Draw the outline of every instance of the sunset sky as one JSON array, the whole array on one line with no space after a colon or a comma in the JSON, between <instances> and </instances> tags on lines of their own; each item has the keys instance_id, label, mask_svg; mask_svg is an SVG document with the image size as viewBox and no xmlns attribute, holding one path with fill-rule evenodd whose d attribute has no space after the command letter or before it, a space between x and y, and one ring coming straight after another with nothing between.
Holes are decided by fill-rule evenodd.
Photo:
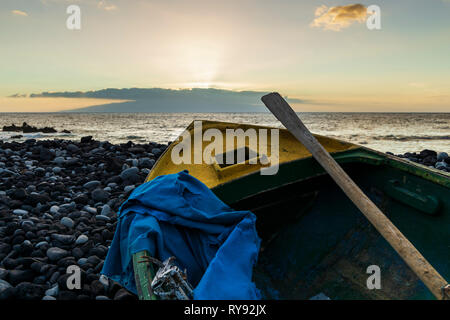
<instances>
[{"instance_id":1,"label":"sunset sky","mask_svg":"<svg viewBox=\"0 0 450 320\"><path fill-rule=\"evenodd\" d=\"M349 1L285 0L108 0L0 0L0 112L23 111L53 111L104 103L108 100L96 100L56 98L13 98L9 96L54 91L86 91L107 88L215 88L256 91L278 91L284 95L306 101L295 105L298 111L357 111L450 112L450 0L377 0L353 2ZM75 3L81 7L81 30L68 30L66 26L66 7ZM381 10L381 30L369 30L366 25L365 6L378 5Z\"/></svg>"}]
</instances>

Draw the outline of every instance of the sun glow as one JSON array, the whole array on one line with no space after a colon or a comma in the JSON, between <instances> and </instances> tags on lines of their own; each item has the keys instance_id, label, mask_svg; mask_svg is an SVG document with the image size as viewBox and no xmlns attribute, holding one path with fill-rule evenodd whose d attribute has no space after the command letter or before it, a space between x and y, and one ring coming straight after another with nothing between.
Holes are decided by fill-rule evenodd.
<instances>
[{"instance_id":1,"label":"sun glow","mask_svg":"<svg viewBox=\"0 0 450 320\"><path fill-rule=\"evenodd\" d=\"M188 42L183 41L179 45L177 52L180 70L190 79L191 86L194 87L209 88L217 79L223 67L224 47L217 41L209 41L207 39L192 41L192 39Z\"/></svg>"},{"instance_id":2,"label":"sun glow","mask_svg":"<svg viewBox=\"0 0 450 320\"><path fill-rule=\"evenodd\" d=\"M192 88L203 88L207 89L212 87L212 85L208 82L192 82L194 83L189 83L188 82L187 87Z\"/></svg>"}]
</instances>

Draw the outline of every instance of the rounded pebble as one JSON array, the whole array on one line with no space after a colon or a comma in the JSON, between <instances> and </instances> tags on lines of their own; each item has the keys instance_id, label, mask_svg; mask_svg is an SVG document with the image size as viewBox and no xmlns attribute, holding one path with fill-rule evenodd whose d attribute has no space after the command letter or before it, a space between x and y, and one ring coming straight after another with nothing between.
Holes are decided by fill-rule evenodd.
<instances>
[{"instance_id":1,"label":"rounded pebble","mask_svg":"<svg viewBox=\"0 0 450 320\"><path fill-rule=\"evenodd\" d=\"M73 228L74 226L74 222L71 218L65 217L63 217L60 221L61 224L69 228Z\"/></svg>"}]
</instances>

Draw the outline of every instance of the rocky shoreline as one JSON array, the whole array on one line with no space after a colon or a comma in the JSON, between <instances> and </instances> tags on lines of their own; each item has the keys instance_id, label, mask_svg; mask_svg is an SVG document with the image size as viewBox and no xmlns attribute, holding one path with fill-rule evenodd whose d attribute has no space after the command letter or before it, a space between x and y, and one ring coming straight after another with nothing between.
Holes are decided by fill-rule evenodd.
<instances>
[{"instance_id":1,"label":"rocky shoreline","mask_svg":"<svg viewBox=\"0 0 450 320\"><path fill-rule=\"evenodd\" d=\"M10 126L3 126L2 132L16 132L31 133L35 133L39 132L44 133L56 133L58 132L55 128L51 127L47 127L39 128L32 126L29 125L25 122L23 122L22 126L15 126L17 125L13 124ZM71 133L71 132L65 129L60 132L64 133ZM22 136L17 134L16 138L21 138Z\"/></svg>"},{"instance_id":2,"label":"rocky shoreline","mask_svg":"<svg viewBox=\"0 0 450 320\"><path fill-rule=\"evenodd\" d=\"M116 212L135 187L142 183L157 159L168 146L155 143L137 144L130 142L118 145L94 140L90 137L83 137L79 142L63 140L48 140L38 141L31 139L24 142L0 142L0 299L55 300L93 299L100 300L133 300L138 298L118 284L99 274L115 231L117 220ZM448 154L425 150L419 153L409 153L397 156L445 171L450 171L450 159ZM82 289L70 291L67 286L67 266L78 265L81 269Z\"/></svg>"},{"instance_id":3,"label":"rocky shoreline","mask_svg":"<svg viewBox=\"0 0 450 320\"><path fill-rule=\"evenodd\" d=\"M395 156L406 159L410 161L424 165L434 169L437 169L446 172L450 172L450 158L447 152L438 152L431 150L426 149L418 153L416 152L413 153L409 152L401 154ZM391 152L387 152L389 155L395 155Z\"/></svg>"},{"instance_id":4,"label":"rocky shoreline","mask_svg":"<svg viewBox=\"0 0 450 320\"><path fill-rule=\"evenodd\" d=\"M119 285L99 274L101 270L117 224L116 212L135 187L142 183L156 160L167 146L154 143L142 144L131 143L115 145L106 142L94 141L91 137L83 137L80 142L57 140L36 141L32 139L21 143L0 141L0 299L53 300L93 299L100 300L124 300L137 298ZM82 288L78 290L69 290L66 283L69 276L66 272L69 265L78 265L81 269Z\"/></svg>"}]
</instances>

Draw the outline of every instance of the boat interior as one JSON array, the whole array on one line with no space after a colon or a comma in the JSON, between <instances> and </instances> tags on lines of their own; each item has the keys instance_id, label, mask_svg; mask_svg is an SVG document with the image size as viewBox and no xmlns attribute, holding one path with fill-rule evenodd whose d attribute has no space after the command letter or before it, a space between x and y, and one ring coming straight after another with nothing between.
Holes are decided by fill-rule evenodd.
<instances>
[{"instance_id":1,"label":"boat interior","mask_svg":"<svg viewBox=\"0 0 450 320\"><path fill-rule=\"evenodd\" d=\"M274 175L260 175L260 165L246 165L252 157L250 150L245 152L244 162L232 165L196 164L174 164L169 155L179 142L174 142L160 158L148 176L147 181L160 175L174 173L185 170L206 184L217 196L236 210L250 210L257 215L257 229L262 241L257 265L254 272L254 279L264 299L309 299L321 293L332 299L435 299L431 293L381 235L375 229L303 146L286 130L280 129L279 171ZM437 172L392 156L332 138L316 135L317 139L360 187L401 231L445 279L450 280L450 175ZM224 132L228 129L271 129L252 125L203 121L203 130L214 128ZM369 289L366 282L371 275L366 269L373 265L379 266L381 274L381 289ZM186 130L193 136L194 122ZM209 144L203 141L202 150ZM187 149L189 154L194 149Z\"/></svg>"},{"instance_id":2,"label":"boat interior","mask_svg":"<svg viewBox=\"0 0 450 320\"><path fill-rule=\"evenodd\" d=\"M256 214L258 233L262 240L257 266L254 271L254 280L264 299L309 299L321 293L333 300L352 299L435 299L431 293L381 235L375 229L328 175L322 174L312 176L255 194L230 204L236 210L250 210ZM445 279L450 279L450 204L449 187L388 165L353 163L343 164L344 169L361 188L413 244ZM367 268L372 265L379 266L381 273L381 289L368 289L367 282L372 273L367 273ZM265 179L262 175L255 179Z\"/></svg>"}]
</instances>

